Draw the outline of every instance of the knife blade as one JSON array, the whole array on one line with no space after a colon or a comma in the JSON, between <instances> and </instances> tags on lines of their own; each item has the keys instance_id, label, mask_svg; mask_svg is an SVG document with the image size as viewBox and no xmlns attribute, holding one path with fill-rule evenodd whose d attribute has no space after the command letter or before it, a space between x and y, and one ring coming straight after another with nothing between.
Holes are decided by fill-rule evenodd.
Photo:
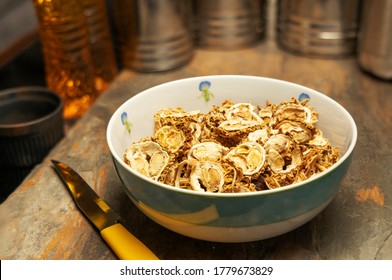
<instances>
[{"instance_id":1,"label":"knife blade","mask_svg":"<svg viewBox=\"0 0 392 280\"><path fill-rule=\"evenodd\" d=\"M79 208L84 214L95 226L99 231L102 237L120 259L133 260L158 260L157 256L139 240L133 235L119 222L121 217L106 204L83 179L79 174L66 164L56 160L52 160L53 165L70 192L75 202Z\"/></svg>"}]
</instances>

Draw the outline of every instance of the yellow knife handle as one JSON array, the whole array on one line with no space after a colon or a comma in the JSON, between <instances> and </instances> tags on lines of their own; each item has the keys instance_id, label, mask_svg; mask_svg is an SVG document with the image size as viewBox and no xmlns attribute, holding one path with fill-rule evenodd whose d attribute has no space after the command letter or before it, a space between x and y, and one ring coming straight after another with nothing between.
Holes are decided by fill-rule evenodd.
<instances>
[{"instance_id":1,"label":"yellow knife handle","mask_svg":"<svg viewBox=\"0 0 392 280\"><path fill-rule=\"evenodd\" d=\"M158 260L157 256L139 240L133 235L123 226L119 223L106 228L101 231L101 235L118 257L119 259L124 260Z\"/></svg>"}]
</instances>

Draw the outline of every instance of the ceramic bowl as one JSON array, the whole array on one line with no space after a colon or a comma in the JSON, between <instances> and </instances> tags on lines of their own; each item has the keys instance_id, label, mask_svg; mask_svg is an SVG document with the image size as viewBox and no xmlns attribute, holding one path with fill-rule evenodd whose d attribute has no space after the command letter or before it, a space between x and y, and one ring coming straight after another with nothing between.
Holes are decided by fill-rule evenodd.
<instances>
[{"instance_id":1,"label":"ceramic bowl","mask_svg":"<svg viewBox=\"0 0 392 280\"><path fill-rule=\"evenodd\" d=\"M198 239L217 242L245 242L265 239L286 233L306 223L322 211L331 201L337 192L341 180L348 169L357 138L357 130L354 120L344 108L326 95L301 85L279 80L260 77L227 75L195 77L170 82L156 86L139 93L120 106L110 119L107 130L107 140L116 170L126 193L135 205L146 215L159 224L179 234ZM319 114L318 126L333 145L339 149L340 155L339 161L325 171L302 182L276 189L256 192L229 194L199 192L181 189L159 183L136 172L124 163L123 154L131 143L153 134L154 125L153 114L163 108L183 107L186 111L197 110L207 112L215 105L220 105L224 100L229 99L236 103L241 102L264 105L267 100L278 105L281 101L289 101L291 97L310 99L309 103Z\"/></svg>"}]
</instances>

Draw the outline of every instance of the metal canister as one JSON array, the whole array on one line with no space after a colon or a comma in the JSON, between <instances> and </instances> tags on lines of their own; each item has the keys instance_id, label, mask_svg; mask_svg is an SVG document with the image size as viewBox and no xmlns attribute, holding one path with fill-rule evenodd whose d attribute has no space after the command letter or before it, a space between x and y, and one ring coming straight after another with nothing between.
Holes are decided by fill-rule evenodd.
<instances>
[{"instance_id":1,"label":"metal canister","mask_svg":"<svg viewBox=\"0 0 392 280\"><path fill-rule=\"evenodd\" d=\"M234 49L247 47L259 41L263 36L265 32L265 0L194 0L193 2L194 20L195 18L194 26L196 43L198 47L214 49Z\"/></svg>"},{"instance_id":2,"label":"metal canister","mask_svg":"<svg viewBox=\"0 0 392 280\"><path fill-rule=\"evenodd\" d=\"M359 17L360 0L278 0L277 31L277 39L280 46L289 51L300 54L313 56L336 57L355 54L358 29Z\"/></svg>"},{"instance_id":3,"label":"metal canister","mask_svg":"<svg viewBox=\"0 0 392 280\"><path fill-rule=\"evenodd\" d=\"M361 21L358 39L358 51L357 56L359 64L363 69L383 79L392 79L392 0L382 0L376 1L364 0L361 17Z\"/></svg>"},{"instance_id":4,"label":"metal canister","mask_svg":"<svg viewBox=\"0 0 392 280\"><path fill-rule=\"evenodd\" d=\"M115 29L117 37L121 59L122 66L130 68L137 71L146 72L169 70L187 63L193 57L193 35L191 27L192 21L192 9L191 0L116 0L113 5L114 11Z\"/></svg>"}]
</instances>

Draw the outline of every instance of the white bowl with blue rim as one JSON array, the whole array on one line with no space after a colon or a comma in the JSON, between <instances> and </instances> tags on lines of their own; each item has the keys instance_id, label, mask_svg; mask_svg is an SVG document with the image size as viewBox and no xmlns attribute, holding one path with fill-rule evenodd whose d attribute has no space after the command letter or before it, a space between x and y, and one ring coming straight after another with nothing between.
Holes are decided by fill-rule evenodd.
<instances>
[{"instance_id":1,"label":"white bowl with blue rim","mask_svg":"<svg viewBox=\"0 0 392 280\"><path fill-rule=\"evenodd\" d=\"M354 120L342 106L324 94L300 85L284 81L262 77L229 75L219 75L189 78L170 82L150 88L134 96L119 107L110 119L107 130L107 140L114 164L125 191L131 200L145 215L166 228L183 235L198 239L217 242L245 242L265 239L286 233L306 223L320 213L333 199L339 188L340 182L348 169L357 138L357 130ZM302 182L275 189L256 192L228 194L199 192L181 189L160 183L146 177L131 169L123 160L124 153L131 143L154 134L154 113L161 109L180 107L187 111L196 110L207 112L215 105L220 105L224 100L229 99L236 103L243 102L264 105L267 100L275 104L290 100L292 96L298 99L309 98L309 103L319 114L318 126L334 147L338 147L340 154L340 160L325 171Z\"/></svg>"}]
</instances>

